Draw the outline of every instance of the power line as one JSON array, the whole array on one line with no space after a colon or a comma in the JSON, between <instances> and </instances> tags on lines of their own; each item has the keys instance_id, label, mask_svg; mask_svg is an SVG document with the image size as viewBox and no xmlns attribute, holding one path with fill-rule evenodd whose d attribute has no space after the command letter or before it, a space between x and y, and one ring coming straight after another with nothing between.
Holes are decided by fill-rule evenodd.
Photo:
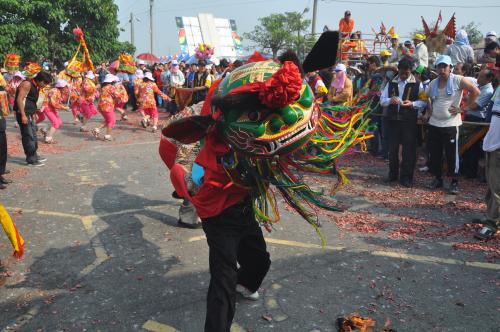
<instances>
[{"instance_id":1,"label":"power line","mask_svg":"<svg viewBox=\"0 0 500 332\"><path fill-rule=\"evenodd\" d=\"M461 5L441 5L427 4L405 3L382 2L355 1L341 0L331 0L328 2L349 3L361 4L376 5L387 5L396 6L417 7L421 7L444 8L479 8L477 9L484 8L500 8L500 5L477 5L473 6Z\"/></svg>"},{"instance_id":2,"label":"power line","mask_svg":"<svg viewBox=\"0 0 500 332\"><path fill-rule=\"evenodd\" d=\"M207 8L213 8L229 6L235 6L248 4L263 3L268 3L272 1L278 1L276 0L254 0L256 1L252 1L234 2L234 1L227 3L211 3L208 5L197 6L189 7L184 7L176 9L175 8L171 8L167 10L163 10L157 11L158 13L169 12L175 12L194 9Z\"/></svg>"}]
</instances>

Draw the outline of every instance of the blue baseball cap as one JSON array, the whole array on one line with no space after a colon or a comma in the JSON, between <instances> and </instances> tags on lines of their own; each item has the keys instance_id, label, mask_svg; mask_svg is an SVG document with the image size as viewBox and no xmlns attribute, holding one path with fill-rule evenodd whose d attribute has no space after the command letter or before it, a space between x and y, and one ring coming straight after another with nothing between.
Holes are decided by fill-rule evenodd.
<instances>
[{"instance_id":1,"label":"blue baseball cap","mask_svg":"<svg viewBox=\"0 0 500 332\"><path fill-rule=\"evenodd\" d=\"M452 65L451 57L447 55L439 55L436 60L435 65L437 66L441 64Z\"/></svg>"}]
</instances>

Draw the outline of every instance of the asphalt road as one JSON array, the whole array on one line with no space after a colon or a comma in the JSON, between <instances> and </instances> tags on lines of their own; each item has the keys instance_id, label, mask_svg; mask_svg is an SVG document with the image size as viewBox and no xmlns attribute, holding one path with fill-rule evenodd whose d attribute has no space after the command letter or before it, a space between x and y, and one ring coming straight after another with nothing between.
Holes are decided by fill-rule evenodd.
<instances>
[{"instance_id":1,"label":"asphalt road","mask_svg":"<svg viewBox=\"0 0 500 332\"><path fill-rule=\"evenodd\" d=\"M57 145L41 145L40 152L49 158L45 167L33 169L24 166L17 130L9 123L10 167L14 183L0 193L0 200L8 209L26 241L26 256L19 262L10 257L11 249L4 235L0 236L0 331L202 331L205 312L205 298L209 280L207 247L202 231L177 227L177 213L180 202L172 198L168 174L157 153L159 136L139 128L136 116L127 123L119 122L113 142L96 141L88 135L79 133L65 113L63 130L56 134ZM348 213L321 213L323 233L329 244L323 249L314 230L297 215L288 211L280 200L282 220L266 238L272 261L272 267L261 289L261 300L253 302L239 298L233 331L336 331L335 319L355 312L376 320L379 331L385 324L398 331L500 331L499 270L500 242L497 238L485 244L473 240L474 225L463 226L470 218L480 216L485 185L478 182L463 182L463 191L457 198L423 189L423 183L431 178L420 175L415 188L410 190L380 184L387 165L367 155L356 154L340 162L342 166L349 167L352 183L337 194L339 202L350 206ZM328 190L334 180L331 176L311 177L314 188Z\"/></svg>"}]
</instances>

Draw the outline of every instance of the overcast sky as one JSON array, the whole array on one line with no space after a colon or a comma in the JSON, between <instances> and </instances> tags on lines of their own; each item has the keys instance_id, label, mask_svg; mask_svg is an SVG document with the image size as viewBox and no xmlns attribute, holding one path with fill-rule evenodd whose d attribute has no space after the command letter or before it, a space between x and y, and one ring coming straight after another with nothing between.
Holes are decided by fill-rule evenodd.
<instances>
[{"instance_id":1,"label":"overcast sky","mask_svg":"<svg viewBox=\"0 0 500 332\"><path fill-rule=\"evenodd\" d=\"M483 33L494 30L500 33L500 0L476 0L472 1L458 0L423 0L419 2L412 0L353 0L358 3L343 0L342 2L329 0L319 0L318 5L318 18L316 30L320 32L326 24L333 28L338 28L338 22L345 10L350 9L355 22L355 29L370 33L372 27L377 30L382 20L388 29L394 25L399 36L406 36L413 30L422 26L420 16L424 16L428 24L436 19L441 8L443 20L442 29L455 11L457 20L457 28L472 21L480 23L480 28ZM313 0L186 0L180 1L162 0L154 0L155 44L155 54L159 56L179 53L175 16L195 16L199 13L212 13L215 17L235 19L239 35L251 31L258 22L258 18L274 13L280 13L290 11L297 11L301 12L308 6L311 10L305 15L312 19L312 8ZM131 11L141 22L135 22L135 42L138 53L149 52L149 0L114 0L119 7L119 14L120 26L125 30L121 33L120 40L130 41L130 25L129 20ZM417 7L376 4L367 4L373 2L399 4L439 5L444 7ZM457 8L460 6L474 6L474 8ZM498 7L494 8L480 8L488 5Z\"/></svg>"}]
</instances>

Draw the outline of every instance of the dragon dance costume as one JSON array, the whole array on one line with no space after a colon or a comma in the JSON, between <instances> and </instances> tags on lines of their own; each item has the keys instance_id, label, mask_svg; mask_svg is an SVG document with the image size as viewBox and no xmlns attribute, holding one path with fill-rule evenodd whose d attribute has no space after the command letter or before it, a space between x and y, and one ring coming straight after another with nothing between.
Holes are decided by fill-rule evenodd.
<instances>
[{"instance_id":1,"label":"dragon dance costume","mask_svg":"<svg viewBox=\"0 0 500 332\"><path fill-rule=\"evenodd\" d=\"M316 211L317 207L335 211L340 210L320 193L314 191L302 181L299 171L326 173L333 167L335 159L350 147L369 137L366 116L369 107L362 106L350 107L346 106L322 111L304 77L296 56L288 53L280 57L280 62L264 61L249 63L234 70L223 79L214 83L209 91L200 115L186 117L172 123L162 131L163 140L173 139L184 144L190 144L202 140L202 146L196 157L191 176L197 187L195 191L189 190L185 179L190 176L184 167L176 163L176 146L163 143L160 147L160 155L171 171L171 180L177 195L190 201L195 207L207 237L211 278L207 300L205 331L229 331L235 308L236 286L246 288L246 292L256 293L270 266L270 260L259 223L270 231L280 217L274 192L279 192L288 204L316 229L324 244ZM322 35L302 65L307 72L329 67L335 64L339 37L338 32L329 31Z\"/></svg>"}]
</instances>

